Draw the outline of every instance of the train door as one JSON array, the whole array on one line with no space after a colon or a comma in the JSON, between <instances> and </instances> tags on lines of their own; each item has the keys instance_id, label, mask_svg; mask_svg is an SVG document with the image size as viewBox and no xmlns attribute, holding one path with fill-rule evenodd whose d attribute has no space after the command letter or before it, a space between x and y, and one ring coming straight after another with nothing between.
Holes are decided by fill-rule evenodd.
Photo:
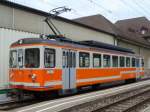
<instances>
[{"instance_id":1,"label":"train door","mask_svg":"<svg viewBox=\"0 0 150 112\"><path fill-rule=\"evenodd\" d=\"M140 75L140 59L138 57L136 60L136 78L139 79Z\"/></svg>"},{"instance_id":2,"label":"train door","mask_svg":"<svg viewBox=\"0 0 150 112\"><path fill-rule=\"evenodd\" d=\"M63 87L64 90L71 89L77 88L76 87L76 52L71 50L64 50L63 48L62 55L62 70L63 68L62 72L63 71L62 73Z\"/></svg>"},{"instance_id":3,"label":"train door","mask_svg":"<svg viewBox=\"0 0 150 112\"><path fill-rule=\"evenodd\" d=\"M23 49L18 49L18 69L19 67L18 78L21 80L19 81L23 83L21 84L22 86L24 81L25 83L24 77L24 73L22 69L23 67L23 65L24 61L23 63L24 59L24 54Z\"/></svg>"}]
</instances>

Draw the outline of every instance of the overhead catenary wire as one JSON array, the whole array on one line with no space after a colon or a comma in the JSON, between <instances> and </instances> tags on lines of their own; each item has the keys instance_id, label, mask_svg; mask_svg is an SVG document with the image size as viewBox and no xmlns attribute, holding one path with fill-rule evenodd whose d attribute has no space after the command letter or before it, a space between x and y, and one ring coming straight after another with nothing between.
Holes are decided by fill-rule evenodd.
<instances>
[{"instance_id":1,"label":"overhead catenary wire","mask_svg":"<svg viewBox=\"0 0 150 112\"><path fill-rule=\"evenodd\" d=\"M71 5L72 7L70 7L70 4L68 4L72 2L72 0L67 0L67 3L66 0L63 1L63 3L65 3L65 6L67 6L67 7L71 8L71 11L70 11L73 14L77 16L85 16L84 15L80 13L80 11L77 11L77 8L72 6L73 4ZM70 2L71 1L71 2Z\"/></svg>"},{"instance_id":2,"label":"overhead catenary wire","mask_svg":"<svg viewBox=\"0 0 150 112\"><path fill-rule=\"evenodd\" d=\"M83 16L80 14L79 14L77 10L73 8L71 8L72 12L77 15L79 16Z\"/></svg>"},{"instance_id":3,"label":"overhead catenary wire","mask_svg":"<svg viewBox=\"0 0 150 112\"><path fill-rule=\"evenodd\" d=\"M146 0L142 0L142 2L145 1L147 3L145 4L149 6L150 4L149 0L144 1Z\"/></svg>"},{"instance_id":4,"label":"overhead catenary wire","mask_svg":"<svg viewBox=\"0 0 150 112\"><path fill-rule=\"evenodd\" d=\"M90 2L94 4L99 7L105 11L109 13L112 13L112 11L107 9L101 5L92 0L87 0Z\"/></svg>"},{"instance_id":5,"label":"overhead catenary wire","mask_svg":"<svg viewBox=\"0 0 150 112\"><path fill-rule=\"evenodd\" d=\"M117 15L110 10L101 5L96 2L92 0L88 0L89 2L93 4L102 9L109 14L113 15L111 16L115 18L113 19L116 19Z\"/></svg>"},{"instance_id":6,"label":"overhead catenary wire","mask_svg":"<svg viewBox=\"0 0 150 112\"><path fill-rule=\"evenodd\" d=\"M128 2L127 2L124 0L120 0L122 3L123 4L127 7L131 9L131 11L137 14L138 15L142 15L140 14L144 15L142 14L146 15L143 13L144 12L140 10L140 11L134 7Z\"/></svg>"},{"instance_id":7,"label":"overhead catenary wire","mask_svg":"<svg viewBox=\"0 0 150 112\"><path fill-rule=\"evenodd\" d=\"M147 2L150 0L141 0L140 3L146 3L144 5L148 7L149 7L150 3L150 2Z\"/></svg>"},{"instance_id":8,"label":"overhead catenary wire","mask_svg":"<svg viewBox=\"0 0 150 112\"><path fill-rule=\"evenodd\" d=\"M150 11L143 5L150 5L150 2L149 4L148 0L140 0L140 2L136 0L130 0L132 1L124 0L119 0L126 8L126 10L130 10L130 14L133 15L137 16L142 15L146 16L150 15ZM44 1L42 2L50 6L50 7L49 11L50 10L53 8L60 7L60 5L62 4L66 6L65 4L67 4L72 10L70 13L74 15L76 16L74 17L78 17L85 16L89 13L86 12L86 10L78 10L78 6L74 7L72 0L65 0L61 3L59 0L59 3L56 1L57 2L52 2L49 0L37 0L40 1ZM113 17L118 19L117 16L119 17L120 16L116 14L116 13L99 3L101 1L99 0L100 1L94 0L83 0L82 2L87 4L86 2L88 1L88 5L90 2L92 4L96 6L95 10L94 10L91 8L91 11L99 10L103 13L101 14L104 15L108 17L108 16L113 18ZM14 2L19 3L19 1L20 0L8 0ZM26 0L24 0L24 3L25 3ZM70 4L72 4L71 7L70 6ZM20 3L23 3L23 1L21 2ZM91 6L89 5L90 8ZM58 4L59 4L60 4L59 6ZM85 14L84 13L85 11Z\"/></svg>"},{"instance_id":9,"label":"overhead catenary wire","mask_svg":"<svg viewBox=\"0 0 150 112\"><path fill-rule=\"evenodd\" d=\"M138 5L136 6L143 10L146 15L148 15L146 14L150 15L150 11L149 13L145 8L146 7L144 7L135 0L133 1L134 0L130 0L136 5Z\"/></svg>"}]
</instances>

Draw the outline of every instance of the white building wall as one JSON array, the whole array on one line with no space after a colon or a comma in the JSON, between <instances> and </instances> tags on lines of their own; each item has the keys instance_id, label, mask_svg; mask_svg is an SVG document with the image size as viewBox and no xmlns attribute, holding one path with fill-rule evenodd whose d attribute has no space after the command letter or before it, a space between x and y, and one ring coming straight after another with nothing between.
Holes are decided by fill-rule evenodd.
<instances>
[{"instance_id":1,"label":"white building wall","mask_svg":"<svg viewBox=\"0 0 150 112\"><path fill-rule=\"evenodd\" d=\"M32 13L30 13L26 11L13 8L5 6L4 6L0 4L0 27L4 27L14 29L30 32L45 34L53 34L53 33L46 23L45 24L44 20L46 17ZM115 42L114 36L94 30L88 28L75 24L67 22L60 20L53 19L52 21L54 24L62 34L69 38L73 39L74 40L93 40L107 43L112 44L116 43Z\"/></svg>"},{"instance_id":2,"label":"white building wall","mask_svg":"<svg viewBox=\"0 0 150 112\"><path fill-rule=\"evenodd\" d=\"M114 44L115 42L114 37L111 35L104 33L88 29L89 28L86 28L75 25L67 23L61 21L53 20L53 22L58 29L62 32L62 34L71 39L79 41L84 40L93 40L102 42L110 44ZM47 25L45 26L46 28L44 29L49 29Z\"/></svg>"},{"instance_id":3,"label":"white building wall","mask_svg":"<svg viewBox=\"0 0 150 112\"><path fill-rule=\"evenodd\" d=\"M31 33L19 31L8 29L0 28L0 89L3 89L8 87L8 79L9 81L8 77L9 71L8 72L9 64L9 47L11 44L19 39L31 37L40 37L38 36L40 35Z\"/></svg>"},{"instance_id":4,"label":"white building wall","mask_svg":"<svg viewBox=\"0 0 150 112\"><path fill-rule=\"evenodd\" d=\"M138 46L131 44L121 41L118 41L118 46L131 49L137 54L138 54L144 57L144 64L145 62L144 66L145 64L145 69L150 69L150 50L149 49Z\"/></svg>"},{"instance_id":5,"label":"white building wall","mask_svg":"<svg viewBox=\"0 0 150 112\"><path fill-rule=\"evenodd\" d=\"M145 48L140 48L140 54L144 56L144 60L145 66L146 69L150 69L150 50Z\"/></svg>"}]
</instances>

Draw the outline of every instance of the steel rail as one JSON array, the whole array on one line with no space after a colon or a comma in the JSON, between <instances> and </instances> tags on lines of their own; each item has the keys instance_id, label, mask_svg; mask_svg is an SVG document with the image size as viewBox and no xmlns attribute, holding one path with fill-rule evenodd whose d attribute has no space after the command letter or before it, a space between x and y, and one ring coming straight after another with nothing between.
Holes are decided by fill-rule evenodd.
<instances>
[{"instance_id":1,"label":"steel rail","mask_svg":"<svg viewBox=\"0 0 150 112\"><path fill-rule=\"evenodd\" d=\"M125 105L126 102L132 99L133 99L133 100L139 96L145 95L149 94L148 100L150 96L150 87L146 87L148 88L145 88L145 90L143 90L140 92L133 95L127 97L123 99L121 99L117 101L104 106L97 109L92 112L102 112L100 111L104 112L108 110L112 110L112 112L115 112L115 108L116 110L119 106L120 111L123 112L128 112L128 111L133 109L133 108L139 104L140 104L146 100L148 99L143 100L145 99L143 99L140 103L140 100L137 104L133 104L133 103L129 105L128 103L129 106L128 107L126 103Z\"/></svg>"}]
</instances>

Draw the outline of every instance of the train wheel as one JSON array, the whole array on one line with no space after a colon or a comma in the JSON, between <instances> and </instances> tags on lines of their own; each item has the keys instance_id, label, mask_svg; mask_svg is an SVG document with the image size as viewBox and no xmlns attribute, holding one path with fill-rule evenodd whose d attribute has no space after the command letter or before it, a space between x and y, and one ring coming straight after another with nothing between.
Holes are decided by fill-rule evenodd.
<instances>
[{"instance_id":1,"label":"train wheel","mask_svg":"<svg viewBox=\"0 0 150 112\"><path fill-rule=\"evenodd\" d=\"M34 97L34 98L39 99L50 98L54 98L58 97L58 91L47 91L43 92L35 92L33 93Z\"/></svg>"},{"instance_id":2,"label":"train wheel","mask_svg":"<svg viewBox=\"0 0 150 112\"><path fill-rule=\"evenodd\" d=\"M129 79L125 80L125 84L128 84L136 82L136 81L135 77L134 79Z\"/></svg>"},{"instance_id":3,"label":"train wheel","mask_svg":"<svg viewBox=\"0 0 150 112\"><path fill-rule=\"evenodd\" d=\"M97 90L99 89L100 85L101 84L94 84L93 86L92 84L92 89Z\"/></svg>"}]
</instances>

